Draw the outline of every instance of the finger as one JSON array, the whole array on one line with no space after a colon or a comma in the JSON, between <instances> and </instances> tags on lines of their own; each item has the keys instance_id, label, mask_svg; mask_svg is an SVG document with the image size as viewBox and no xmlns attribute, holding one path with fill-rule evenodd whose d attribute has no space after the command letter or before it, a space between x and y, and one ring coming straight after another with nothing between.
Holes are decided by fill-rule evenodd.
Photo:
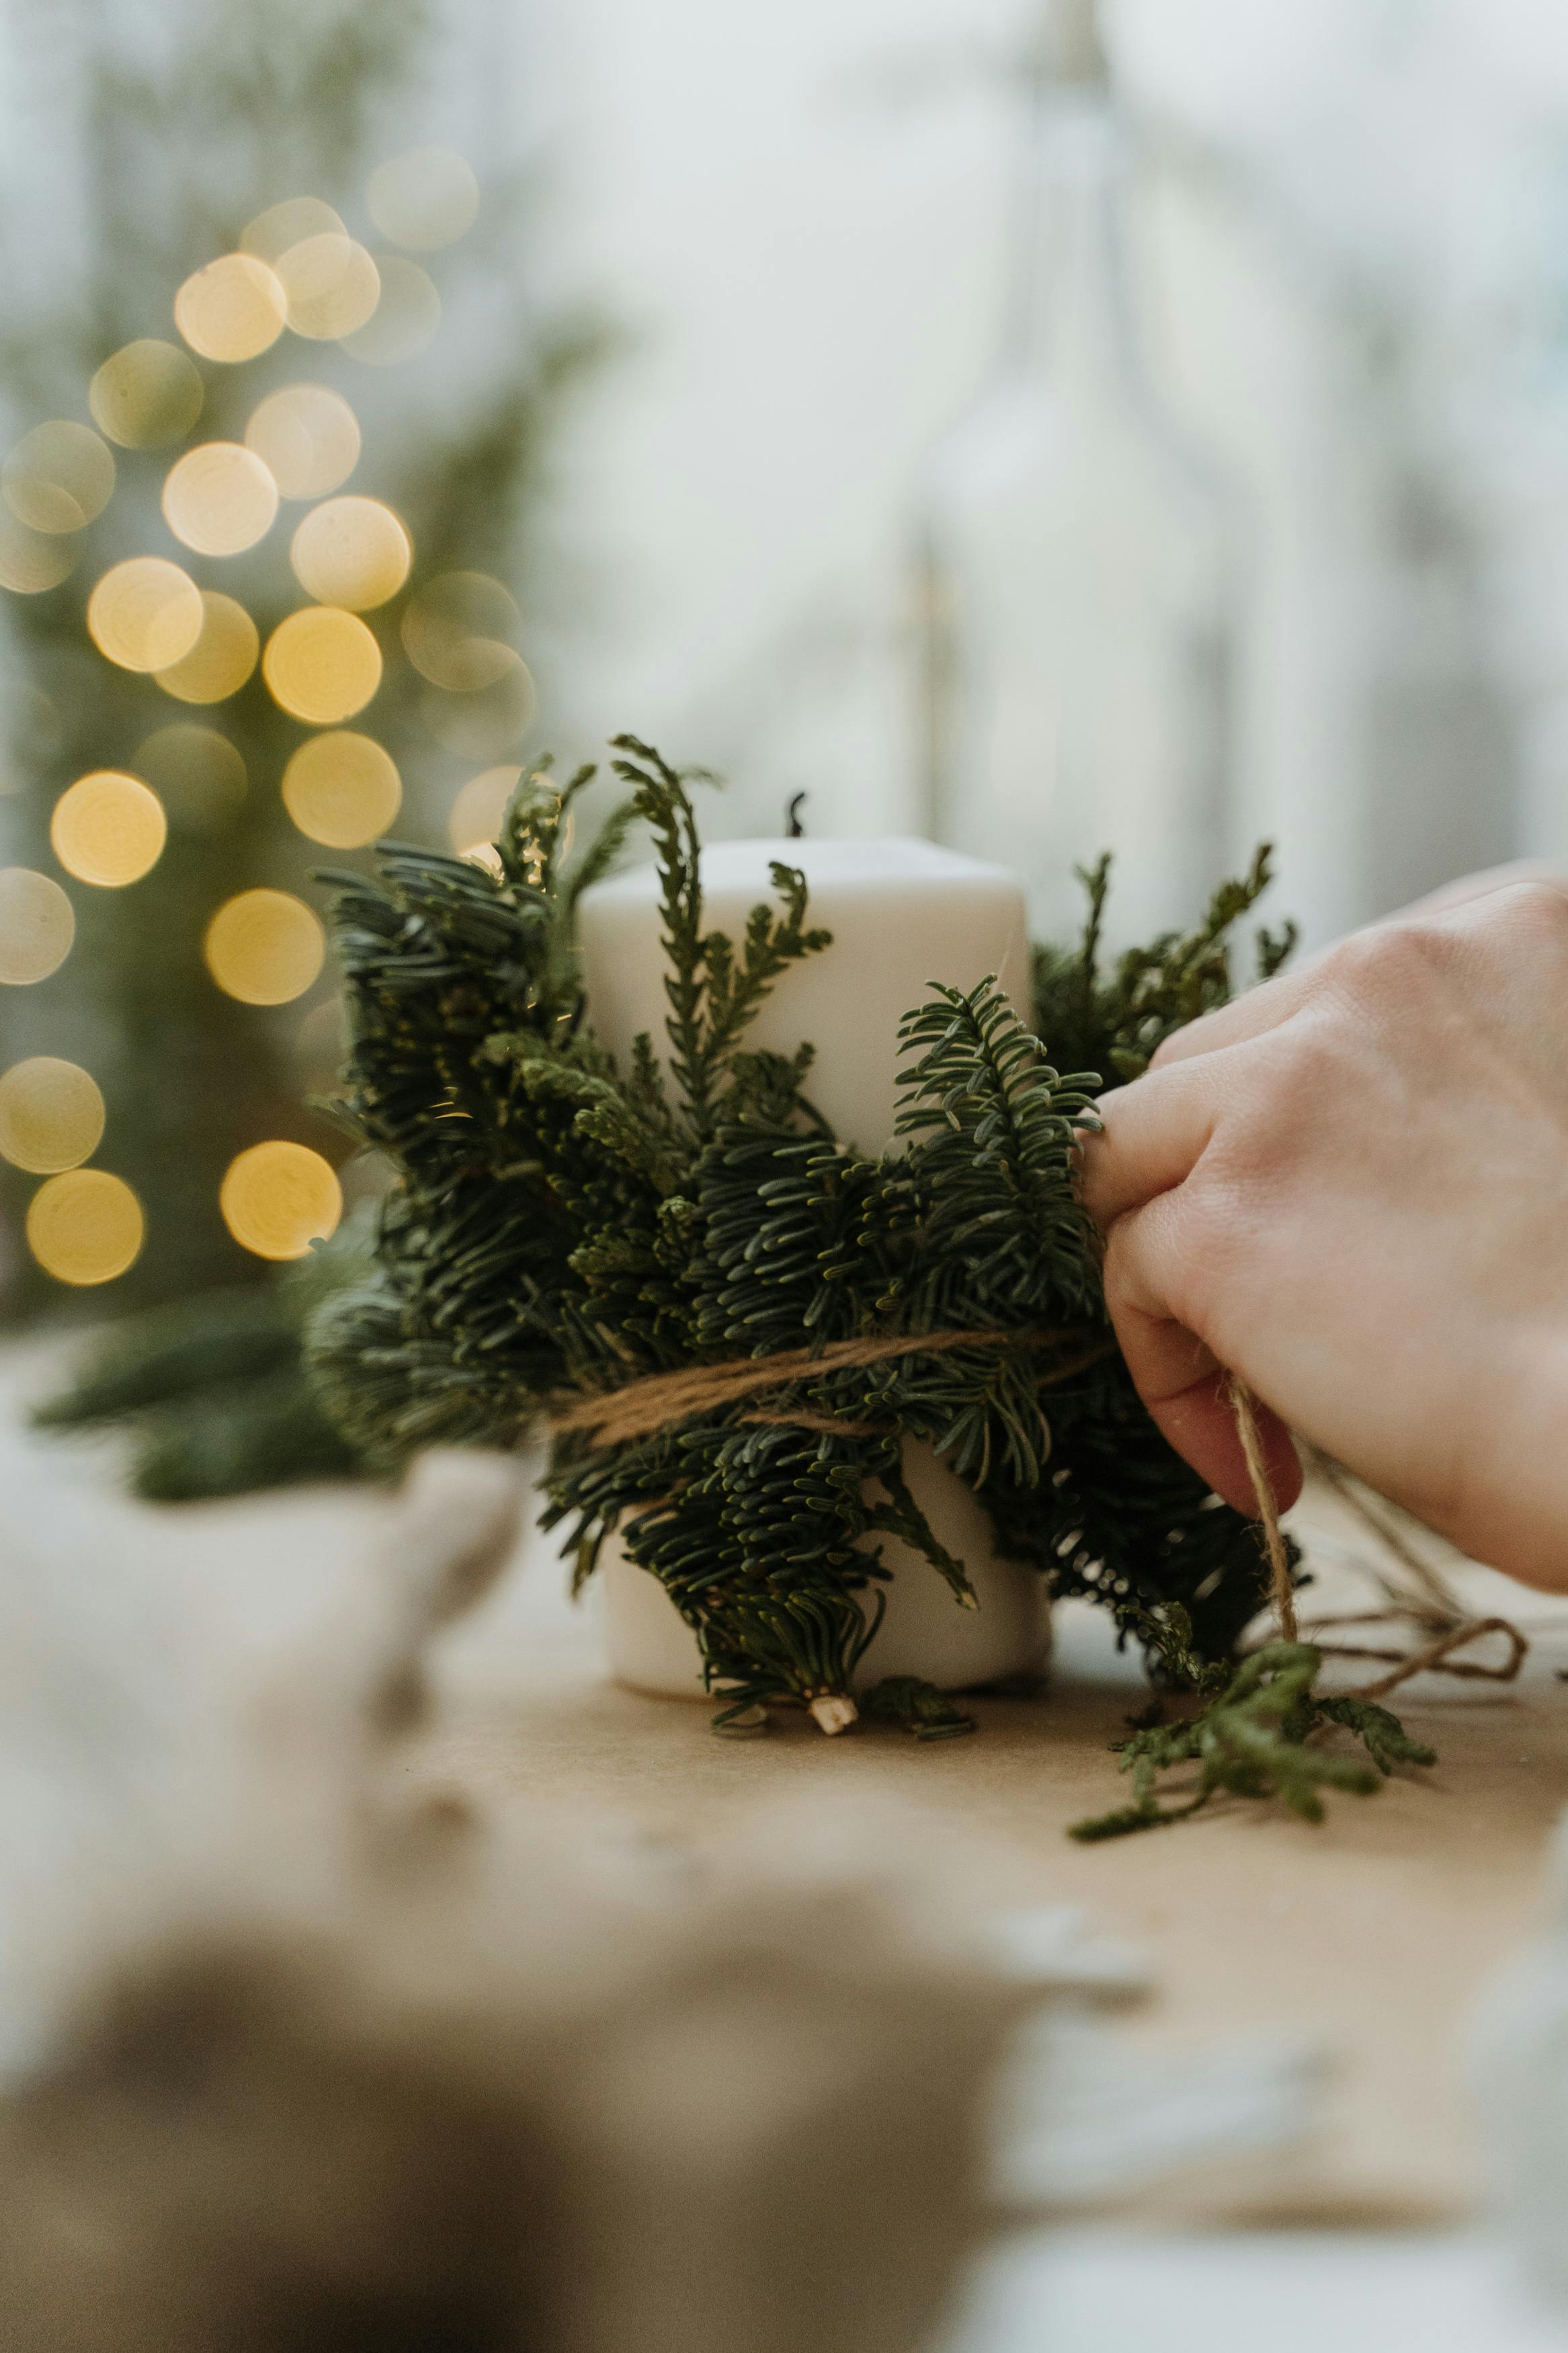
<instances>
[{"instance_id":1,"label":"finger","mask_svg":"<svg viewBox=\"0 0 1568 2353\"><path fill-rule=\"evenodd\" d=\"M1150 1068L1156 1070L1253 1039L1280 1026L1307 999L1317 958L1288 976L1279 976L1245 991L1226 1005L1201 1016L1173 1033L1157 1050Z\"/></svg>"},{"instance_id":2,"label":"finger","mask_svg":"<svg viewBox=\"0 0 1568 2353\"><path fill-rule=\"evenodd\" d=\"M1154 1071L1100 1100L1100 1132L1085 1135L1080 1150L1084 1206L1105 1232L1118 1219L1185 1180L1212 1140L1217 1113L1212 1070L1195 1067Z\"/></svg>"},{"instance_id":3,"label":"finger","mask_svg":"<svg viewBox=\"0 0 1568 2353\"><path fill-rule=\"evenodd\" d=\"M1537 860L1520 860L1471 874L1443 886L1418 900L1389 920L1396 923L1410 917L1426 918L1456 910L1526 882L1543 882L1568 898L1568 879L1562 868Z\"/></svg>"},{"instance_id":4,"label":"finger","mask_svg":"<svg viewBox=\"0 0 1568 2353\"><path fill-rule=\"evenodd\" d=\"M1105 1253L1105 1292L1112 1323L1139 1395L1167 1440L1232 1507L1256 1517L1258 1503L1226 1386L1226 1374L1212 1348L1183 1321L1164 1270L1176 1261L1181 1214L1179 1202L1167 1196L1118 1221ZM1301 1491L1301 1470L1287 1428L1270 1409L1261 1404L1256 1412L1264 1465L1278 1509L1289 1508Z\"/></svg>"},{"instance_id":5,"label":"finger","mask_svg":"<svg viewBox=\"0 0 1568 2353\"><path fill-rule=\"evenodd\" d=\"M1320 951L1289 972L1246 991L1227 1005L1197 1018L1163 1041L1150 1066L1156 1070L1254 1038L1279 1026L1306 1001L1320 983L1321 967L1343 943L1335 943ZM1468 876L1447 885L1363 930L1380 933L1410 923L1430 923L1433 919L1483 912L1483 902L1529 882L1544 883L1568 899L1568 874L1542 861L1517 861Z\"/></svg>"}]
</instances>

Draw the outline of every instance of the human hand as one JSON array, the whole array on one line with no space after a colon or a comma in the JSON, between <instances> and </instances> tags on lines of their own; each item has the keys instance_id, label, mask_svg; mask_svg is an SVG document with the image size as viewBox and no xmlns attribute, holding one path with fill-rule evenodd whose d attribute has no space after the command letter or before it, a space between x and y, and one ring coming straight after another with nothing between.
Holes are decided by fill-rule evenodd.
<instances>
[{"instance_id":1,"label":"human hand","mask_svg":"<svg viewBox=\"0 0 1568 2353\"><path fill-rule=\"evenodd\" d=\"M1475 1556L1541 1586L1568 1587L1568 881L1519 868L1482 875L1352 936L1290 976L1277 977L1167 1040L1148 1073L1101 1100L1105 1133L1084 1144L1085 1199L1107 1236L1105 1275L1110 1313L1142 1397L1173 1444L1237 1508L1257 1508L1220 1369L1234 1371L1272 1411L1259 1415L1270 1478L1282 1507L1300 1491L1287 1424Z\"/></svg>"}]
</instances>

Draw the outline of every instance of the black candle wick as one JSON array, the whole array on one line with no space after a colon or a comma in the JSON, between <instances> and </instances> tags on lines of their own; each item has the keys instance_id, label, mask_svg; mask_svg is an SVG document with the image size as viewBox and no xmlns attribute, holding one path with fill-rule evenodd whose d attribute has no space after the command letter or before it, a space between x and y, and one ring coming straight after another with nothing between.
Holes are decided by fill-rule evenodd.
<instances>
[{"instance_id":1,"label":"black candle wick","mask_svg":"<svg viewBox=\"0 0 1568 2353\"><path fill-rule=\"evenodd\" d=\"M808 794L803 789L789 799L786 810L786 835L791 839L805 838L805 828L799 813Z\"/></svg>"}]
</instances>

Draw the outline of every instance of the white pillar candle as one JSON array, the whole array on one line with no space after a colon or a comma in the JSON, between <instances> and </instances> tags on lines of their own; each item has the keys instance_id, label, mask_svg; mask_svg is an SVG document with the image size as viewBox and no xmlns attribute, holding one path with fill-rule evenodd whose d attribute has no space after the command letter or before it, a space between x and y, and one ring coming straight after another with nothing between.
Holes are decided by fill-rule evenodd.
<instances>
[{"instance_id":1,"label":"white pillar candle","mask_svg":"<svg viewBox=\"0 0 1568 2353\"><path fill-rule=\"evenodd\" d=\"M752 906L776 900L769 869L775 860L804 871L809 888L807 923L831 932L832 945L785 970L746 1033L743 1044L788 1055L805 1041L816 1049L805 1090L843 1143L874 1155L895 1142L899 1024L936 980L968 991L990 974L1027 1018L1029 963L1024 886L1007 871L914 839L839 839L808 838L718 842L700 852L704 929L741 938ZM1049 1638L1045 1590L1037 1573L992 1554L987 1518L970 1490L921 1444L906 1446L905 1473L938 1538L964 1560L981 1602L978 1611L961 1609L931 1564L896 1540L879 1539L884 1564L893 1570L887 1617L858 1677L862 1687L889 1673L912 1673L948 1689L1039 1666ZM615 878L584 893L579 914L588 1023L625 1071L636 1036L647 1033L668 1068L666 975L657 869L647 865ZM612 1542L600 1556L607 1660L617 1681L670 1695L704 1696L697 1641L657 1583Z\"/></svg>"},{"instance_id":2,"label":"white pillar candle","mask_svg":"<svg viewBox=\"0 0 1568 2353\"><path fill-rule=\"evenodd\" d=\"M992 974L1026 1018L1031 998L1024 885L1006 871L916 839L821 839L807 838L720 842L700 852L704 928L741 939L752 907L776 900L769 868L779 861L804 871L809 887L807 923L831 931L833 945L786 970L745 1035L745 1046L789 1054L807 1040L817 1049L805 1090L841 1141L874 1155L893 1142L898 1100L898 1029L902 1017L923 1000L932 979L968 990ZM589 1025L626 1070L634 1037L645 1031L662 1050L668 1015L657 869L650 866L626 871L584 894L579 913Z\"/></svg>"}]
</instances>

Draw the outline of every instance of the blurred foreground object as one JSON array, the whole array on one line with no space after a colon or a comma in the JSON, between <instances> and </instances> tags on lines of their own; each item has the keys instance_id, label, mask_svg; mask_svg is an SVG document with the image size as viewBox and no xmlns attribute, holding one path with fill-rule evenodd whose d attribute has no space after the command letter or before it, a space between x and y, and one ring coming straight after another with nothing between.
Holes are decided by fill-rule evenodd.
<instances>
[{"instance_id":1,"label":"blurred foreground object","mask_svg":"<svg viewBox=\"0 0 1568 2353\"><path fill-rule=\"evenodd\" d=\"M1113 104L1094 0L1055 0L1024 71L1027 142L1016 202L1009 316L993 384L931 459L920 536L927 827L936 839L1023 869L1035 929L1060 937L1074 913L1074 871L1109 847L1119 859L1119 941L1191 923L1226 868L1237 576L1237 518L1225 478L1164 408L1142 362L1127 259L1128 137Z\"/></svg>"},{"instance_id":2,"label":"blurred foreground object","mask_svg":"<svg viewBox=\"0 0 1568 2353\"><path fill-rule=\"evenodd\" d=\"M1282 2037L1163 2060L1088 2021L1148 1991L1143 1956L1093 1936L1069 1906L997 1912L986 1841L886 1799L791 1796L680 1844L531 1789L487 1815L436 1774L433 1645L488 1597L513 1554L524 1487L513 1462L470 1453L427 1456L397 1502L360 1513L380 1525L366 1558L304 1546L305 1615L256 1593L204 1548L167 1582L167 1556L135 1549L150 1520L73 1497L46 1533L47 1576L22 1528L0 1557L0 2292L7 2353L777 2353L847 2342L868 2353L917 2353L982 2231L1003 2217L1100 2200L1202 2158L1277 2147L1311 2121L1311 2054Z\"/></svg>"},{"instance_id":3,"label":"blurred foreground object","mask_svg":"<svg viewBox=\"0 0 1568 2353\"><path fill-rule=\"evenodd\" d=\"M346 2353L346 2348L715 2353L847 2343L893 2353L924 2341L982 2217L988 2079L1010 2025L1049 1982L1093 1995L1108 1970L1059 1949L1008 1972L984 1954L953 1883L922 1859L919 1820L845 1825L840 1809L791 1808L702 1853L677 1856L592 1834L510 1833L411 1778L407 1744L428 1713L425 1651L444 1624L481 1599L512 1549L521 1491L513 1467L493 1457L444 1456L424 1461L338 1641L197 1735L177 1689L165 1694L175 1769L160 1801L123 1776L105 1725L96 1760L100 1847L119 1883L96 1888L68 1839L53 1852L77 1949L40 1930L41 1898L27 1905L35 1999L28 2048L0 2101L0 2308L16 2353ZM118 1659L122 1684L164 1671L157 1648ZM8 1714L9 1788L16 1791L19 1715ZM7 1593L6 1614L52 1606L37 1594ZM28 2006L13 1968L7 2023Z\"/></svg>"}]
</instances>

